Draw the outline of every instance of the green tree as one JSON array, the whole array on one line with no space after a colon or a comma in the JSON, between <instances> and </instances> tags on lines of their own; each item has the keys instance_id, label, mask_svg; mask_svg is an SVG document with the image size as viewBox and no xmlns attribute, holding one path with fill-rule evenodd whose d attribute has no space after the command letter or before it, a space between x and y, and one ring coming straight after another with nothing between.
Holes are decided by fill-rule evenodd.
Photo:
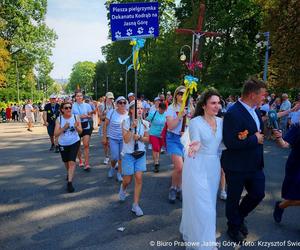
<instances>
[{"instance_id":1,"label":"green tree","mask_svg":"<svg viewBox=\"0 0 300 250\"><path fill-rule=\"evenodd\" d=\"M20 78L20 89L27 91L32 89L32 86L37 87L34 81L33 72L34 66L37 64L41 64L51 56L51 50L57 37L54 31L46 26L45 21L45 17L47 9L47 0L10 0L6 1L2 1L0 12L0 38L7 42L5 49L9 52L11 59L9 66L5 72L6 84L6 88L16 88L17 70L18 68L19 76L24 76L24 78Z\"/></svg>"},{"instance_id":2,"label":"green tree","mask_svg":"<svg viewBox=\"0 0 300 250\"><path fill-rule=\"evenodd\" d=\"M83 61L85 62L78 62L73 66L71 74L68 85L68 89L70 92L74 91L78 88L85 91L88 94L93 94L94 90L93 89L94 85L95 71L96 66L95 63L87 61Z\"/></svg>"},{"instance_id":3,"label":"green tree","mask_svg":"<svg viewBox=\"0 0 300 250\"><path fill-rule=\"evenodd\" d=\"M298 0L264 0L266 1L258 0L264 10L264 20L262 28L266 31L270 31L271 54L269 66L269 76L272 88L276 88L285 89L296 88L300 89L300 35L300 21L299 17L300 9L300 5Z\"/></svg>"},{"instance_id":4,"label":"green tree","mask_svg":"<svg viewBox=\"0 0 300 250\"><path fill-rule=\"evenodd\" d=\"M259 55L255 46L256 45L255 36L260 29L262 17L262 8L253 0L246 0L240 1L230 0L226 1L218 0L213 1L206 1L206 9L203 31L214 31L224 34L219 38L202 38L200 45L200 58L203 63L203 69L197 75L201 77L201 86L213 85L217 87L223 92L231 92L241 87L243 81L251 75L258 73L262 70L259 67ZM199 10L199 1L182 0L181 4L176 13L181 27L196 27ZM186 38L179 38L178 42L182 41L187 42Z\"/></svg>"}]
</instances>

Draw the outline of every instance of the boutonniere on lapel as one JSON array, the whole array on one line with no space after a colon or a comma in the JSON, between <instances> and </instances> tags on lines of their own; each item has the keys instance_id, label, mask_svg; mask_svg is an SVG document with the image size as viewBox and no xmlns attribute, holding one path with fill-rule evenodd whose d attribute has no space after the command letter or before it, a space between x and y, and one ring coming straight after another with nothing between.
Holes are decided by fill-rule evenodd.
<instances>
[{"instance_id":1,"label":"boutonniere on lapel","mask_svg":"<svg viewBox=\"0 0 300 250\"><path fill-rule=\"evenodd\" d=\"M247 137L249 133L248 130L244 130L244 131L238 133L238 138L241 140L245 140Z\"/></svg>"}]
</instances>

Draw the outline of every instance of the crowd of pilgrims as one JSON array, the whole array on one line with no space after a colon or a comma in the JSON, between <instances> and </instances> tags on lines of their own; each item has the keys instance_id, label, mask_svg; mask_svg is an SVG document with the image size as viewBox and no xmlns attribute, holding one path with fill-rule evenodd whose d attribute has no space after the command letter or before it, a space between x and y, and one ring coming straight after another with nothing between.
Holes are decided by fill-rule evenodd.
<instances>
[{"instance_id":1,"label":"crowd of pilgrims","mask_svg":"<svg viewBox=\"0 0 300 250\"><path fill-rule=\"evenodd\" d=\"M134 190L133 201L131 210L139 217L144 214L139 202L142 190L142 176L146 169L146 155L147 149L152 150L153 170L157 174L160 170L160 154L166 152L170 155L173 167L170 186L167 197L170 203L184 200L185 192L182 192L182 174L185 161L189 156L192 160L195 153L202 149L202 145L186 138L186 131L191 123L189 137L196 136L196 120L200 117L204 118L198 124L204 123L204 128L200 126L198 129L207 129L207 134L211 131L218 144L222 137L221 131L223 117L240 101L240 97L230 96L225 100L214 90L210 89L194 97L190 97L187 104L183 104L183 96L186 90L185 86L178 86L174 93L160 94L151 102L142 95L136 100L135 94L129 93L127 97L121 96L115 97L111 91L97 101L85 96L83 92L78 90L72 97L61 99L51 94L49 101L40 111L42 120L47 129L51 143L50 151L60 152L63 161L67 172L67 192L74 192L73 181L77 158L79 167L88 173L92 169L89 158L89 148L91 135L98 128L97 132L101 139L104 151L104 164L108 165L107 174L108 178L115 178L120 182L119 195L119 200L124 202L128 195L126 191L134 178ZM257 135L257 141L265 139L277 140L282 147L287 147L288 143L282 139L288 132L288 128L294 128L300 120L300 112L299 107L300 93L293 104L291 103L287 94L278 95L265 93L264 97L260 105L256 106L264 125L263 133L265 137ZM218 185L219 199L227 200L225 173L220 166L220 178L216 178ZM268 117L269 110L275 110L278 114L278 121L280 130L274 131ZM285 207L278 202L273 213L275 220L279 223ZM210 111L209 103L215 100L214 111ZM184 221L184 216L182 220L181 231L185 236ZM210 115L217 118L216 123L212 120L205 120ZM185 105L183 112L180 112L182 105ZM33 113L35 108L29 108ZM291 144L296 142L289 139ZM190 212L185 210L183 215ZM232 237L235 241L240 239ZM221 133L220 138L217 133ZM190 193L194 193L191 188ZM186 200L186 205L190 201Z\"/></svg>"}]
</instances>

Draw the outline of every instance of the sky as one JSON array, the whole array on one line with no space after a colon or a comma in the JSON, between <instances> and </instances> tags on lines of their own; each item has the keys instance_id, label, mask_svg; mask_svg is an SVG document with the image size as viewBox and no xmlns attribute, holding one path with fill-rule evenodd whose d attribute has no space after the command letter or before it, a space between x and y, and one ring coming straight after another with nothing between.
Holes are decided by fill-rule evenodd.
<instances>
[{"instance_id":1,"label":"sky","mask_svg":"<svg viewBox=\"0 0 300 250\"><path fill-rule=\"evenodd\" d=\"M79 61L89 61L96 62L105 59L101 53L101 47L109 43L108 36L108 24L106 16L106 10L104 4L105 0L48 0L48 8L46 18L46 23L50 28L54 29L58 37L55 48L53 50L53 55L50 59L54 64L54 68L50 74L53 79L68 79L74 64Z\"/></svg>"}]
</instances>

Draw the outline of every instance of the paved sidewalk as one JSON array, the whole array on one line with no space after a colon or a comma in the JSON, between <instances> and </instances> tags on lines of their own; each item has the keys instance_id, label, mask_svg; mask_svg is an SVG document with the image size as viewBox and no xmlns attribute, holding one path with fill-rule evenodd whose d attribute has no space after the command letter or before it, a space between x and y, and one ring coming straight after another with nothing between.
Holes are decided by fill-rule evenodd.
<instances>
[{"instance_id":1,"label":"paved sidewalk","mask_svg":"<svg viewBox=\"0 0 300 250\"><path fill-rule=\"evenodd\" d=\"M167 198L171 172L170 158L166 155L162 155L161 172L155 175L152 171L145 172L141 204L145 214L142 218L136 218L130 211L133 195L133 184L129 189L130 195L125 203L118 202L118 196L119 184L115 181L107 178L107 166L103 165L103 152L98 135L94 132L91 144L91 161L92 171L88 174L77 167L74 183L76 193L68 194L65 190L65 179L66 173L59 154L49 152L49 142L45 127L39 125L35 127L33 133L27 132L24 124L8 123L0 125L0 249L99 249L108 250L119 249L142 250L152 249L184 249L178 245L181 240L178 230L181 216L181 205L178 201L175 205L169 204ZM248 239L251 247L244 246L240 249L268 249L260 244L285 244L285 246L275 249L300 249L300 207L288 208L284 215L282 224L278 225L273 222L272 213L274 201L280 198L281 185L284 174L284 166L289 150L280 149L272 142L267 142L265 148L266 198L248 219L248 225L250 232ZM224 214L224 202L218 201L218 239L223 249L231 249L226 234L226 222ZM152 169L151 152L148 152L148 169ZM289 247L290 241L295 244L299 242L297 247ZM120 227L126 227L123 232L116 231Z\"/></svg>"}]
</instances>

